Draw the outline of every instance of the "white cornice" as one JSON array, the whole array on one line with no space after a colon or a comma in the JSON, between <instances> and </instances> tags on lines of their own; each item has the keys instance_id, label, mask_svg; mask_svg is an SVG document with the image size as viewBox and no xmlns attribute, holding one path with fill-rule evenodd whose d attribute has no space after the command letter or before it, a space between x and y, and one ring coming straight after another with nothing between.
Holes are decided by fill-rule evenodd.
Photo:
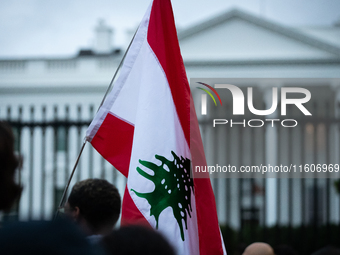
<instances>
[{"instance_id":1,"label":"white cornice","mask_svg":"<svg viewBox=\"0 0 340 255\"><path fill-rule=\"evenodd\" d=\"M287 37L314 47L335 55L336 57L340 57L340 48L334 45L324 42L302 33L297 30L290 28L274 22L253 15L237 9L233 9L204 22L193 26L178 33L179 41L184 40L189 37L218 25L222 23L226 22L232 19L238 18L242 20L271 31L273 32Z\"/></svg>"}]
</instances>

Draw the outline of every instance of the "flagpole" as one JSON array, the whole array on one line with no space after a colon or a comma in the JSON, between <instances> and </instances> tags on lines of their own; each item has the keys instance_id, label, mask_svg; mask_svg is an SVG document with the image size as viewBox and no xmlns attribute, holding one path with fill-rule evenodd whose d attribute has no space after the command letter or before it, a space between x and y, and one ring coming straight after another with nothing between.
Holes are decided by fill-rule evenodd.
<instances>
[{"instance_id":1,"label":"flagpole","mask_svg":"<svg viewBox=\"0 0 340 255\"><path fill-rule=\"evenodd\" d=\"M110 91L117 74L120 69L127 54L127 53L129 50L134 39L139 27L138 27L133 36L129 44L127 49L126 50L120 63L113 77L105 94L99 107L97 111L98 111L103 104L107 96Z\"/></svg>"},{"instance_id":2,"label":"flagpole","mask_svg":"<svg viewBox=\"0 0 340 255\"><path fill-rule=\"evenodd\" d=\"M63 205L64 204L67 192L72 179L78 164L81 156L86 144L87 140L86 136L84 139L84 141L78 156L72 171L67 184L65 188L58 207L54 218L55 219L57 218L59 214L59 210ZM138 30L138 27L133 37L130 42L127 49L124 54L123 57L112 78L108 88L97 111L98 111L103 104L107 96L110 91L114 81L123 63L129 49Z\"/></svg>"},{"instance_id":3,"label":"flagpole","mask_svg":"<svg viewBox=\"0 0 340 255\"><path fill-rule=\"evenodd\" d=\"M77 166L79 162L81 156L86 144L87 140L85 138L84 141L78 156L73 169L70 176L67 184L65 188L61 199L55 215L55 219L57 218L59 214L59 210L62 206L64 203L68 189Z\"/></svg>"}]
</instances>

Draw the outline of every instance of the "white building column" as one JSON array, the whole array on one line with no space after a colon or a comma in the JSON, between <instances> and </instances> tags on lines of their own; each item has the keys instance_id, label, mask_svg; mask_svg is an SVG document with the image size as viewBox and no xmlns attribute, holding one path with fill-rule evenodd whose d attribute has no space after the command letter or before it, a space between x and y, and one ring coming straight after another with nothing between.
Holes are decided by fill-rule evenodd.
<instances>
[{"instance_id":1,"label":"white building column","mask_svg":"<svg viewBox=\"0 0 340 255\"><path fill-rule=\"evenodd\" d=\"M265 190L266 214L266 219L264 219L266 226L271 226L276 224L277 218L277 179L273 178L267 178L265 181ZM265 140L265 155L266 161L264 164L275 166L277 165L278 141L278 137L277 128L278 122L272 124L272 122L268 122L266 125ZM278 95L280 90L281 84L276 84L271 83L261 85L264 96L264 100L266 109L268 109L272 106L273 94L273 87L277 87ZM270 115L266 116L267 119L279 119L279 113L277 109L275 112ZM278 99L278 104L280 103ZM278 97L279 100L279 94Z\"/></svg>"}]
</instances>

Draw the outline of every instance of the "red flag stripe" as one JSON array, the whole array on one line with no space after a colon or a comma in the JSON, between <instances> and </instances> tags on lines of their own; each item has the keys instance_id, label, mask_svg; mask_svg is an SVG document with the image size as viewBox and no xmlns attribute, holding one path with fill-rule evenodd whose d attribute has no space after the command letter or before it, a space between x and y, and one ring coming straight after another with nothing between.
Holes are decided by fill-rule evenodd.
<instances>
[{"instance_id":1,"label":"red flag stripe","mask_svg":"<svg viewBox=\"0 0 340 255\"><path fill-rule=\"evenodd\" d=\"M121 220L121 225L123 226L125 225L136 224L151 227L150 223L149 223L136 206L129 193L128 190L127 186L126 186L123 199L122 207Z\"/></svg>"},{"instance_id":2,"label":"red flag stripe","mask_svg":"<svg viewBox=\"0 0 340 255\"><path fill-rule=\"evenodd\" d=\"M126 177L128 176L134 130L134 126L109 113L108 113L102 124L93 138L91 143L96 150L101 153L102 156L114 166ZM121 225L136 224L146 225L151 227L149 223L135 205L126 187L124 194L122 208Z\"/></svg>"},{"instance_id":3,"label":"red flag stripe","mask_svg":"<svg viewBox=\"0 0 340 255\"><path fill-rule=\"evenodd\" d=\"M151 12L147 39L149 44L154 52L164 71L168 80L176 110L186 139L190 147L190 89L187 79L183 62L180 52L171 4L170 0L154 0ZM199 238L200 255L223 254L221 238L218 223L215 200L209 179L194 179ZM191 123L193 125L198 125L196 117L195 123ZM201 143L202 149L203 152L203 146Z\"/></svg>"},{"instance_id":4,"label":"red flag stripe","mask_svg":"<svg viewBox=\"0 0 340 255\"><path fill-rule=\"evenodd\" d=\"M187 143L190 144L190 90L186 75L184 66L180 51L174 20L171 3L169 0L154 0L152 8L150 18L147 38L148 42L165 72L171 91L179 119L182 126Z\"/></svg>"},{"instance_id":5,"label":"red flag stripe","mask_svg":"<svg viewBox=\"0 0 340 255\"><path fill-rule=\"evenodd\" d=\"M114 166L126 177L128 176L129 167L132 147L134 130L134 126L118 118L110 113L108 113L96 134L93 138L91 142L92 146L108 161Z\"/></svg>"}]
</instances>

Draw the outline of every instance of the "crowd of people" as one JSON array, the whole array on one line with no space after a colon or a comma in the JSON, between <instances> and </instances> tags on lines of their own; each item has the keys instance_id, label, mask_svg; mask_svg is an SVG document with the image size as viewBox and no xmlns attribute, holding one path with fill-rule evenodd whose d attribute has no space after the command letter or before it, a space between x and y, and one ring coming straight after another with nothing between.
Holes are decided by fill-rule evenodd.
<instances>
[{"instance_id":1,"label":"crowd of people","mask_svg":"<svg viewBox=\"0 0 340 255\"><path fill-rule=\"evenodd\" d=\"M52 221L17 222L8 226L0 227L0 254L5 255L38 254L47 254L52 255L65 254L108 255L112 254L119 255L154 255L158 254L167 255L176 255L175 251L164 237L158 232L149 227L133 225L115 228L121 212L121 198L117 188L106 180L98 179L88 179L79 182L74 185L64 207L59 209L62 216ZM14 153L14 137L10 127L5 123L0 121L0 212L7 212L20 197L22 187L15 183L15 172L19 164L19 160ZM267 243L254 243L246 247L242 254L247 255L298 255L292 247L286 246L279 246L274 249ZM339 249L332 247L325 247L311 255L340 255Z\"/></svg>"},{"instance_id":2,"label":"crowd of people","mask_svg":"<svg viewBox=\"0 0 340 255\"><path fill-rule=\"evenodd\" d=\"M132 255L137 254L154 255L158 254L175 255L174 250L165 238L158 232L149 227L141 226L127 226L114 229L120 215L121 207L121 197L116 187L105 180L99 179L89 179L78 182L74 185L64 207L59 209L61 213L57 219L50 221L17 222L0 228L0 255L40 254L59 255L75 254L96 255ZM22 187L15 183L15 174L19 161L14 152L14 138L11 128L5 123L0 121L0 212L8 212L14 203L20 198Z\"/></svg>"}]
</instances>

